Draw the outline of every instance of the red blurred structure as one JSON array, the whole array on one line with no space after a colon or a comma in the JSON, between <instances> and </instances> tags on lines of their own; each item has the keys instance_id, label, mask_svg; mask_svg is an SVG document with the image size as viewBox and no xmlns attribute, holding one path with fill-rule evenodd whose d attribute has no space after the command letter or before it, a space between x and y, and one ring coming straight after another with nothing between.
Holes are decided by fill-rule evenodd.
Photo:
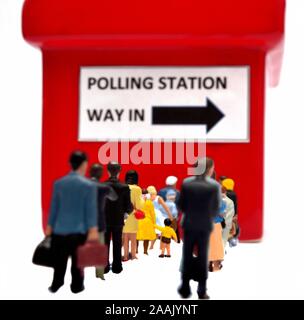
<instances>
[{"instance_id":1,"label":"red blurred structure","mask_svg":"<svg viewBox=\"0 0 304 320\"><path fill-rule=\"evenodd\" d=\"M68 171L67 159L72 149L81 149L88 152L91 161L97 161L98 152L101 142L78 142L79 100L79 83L80 67L87 66L250 66L250 130L249 141L244 143L207 143L207 154L215 160L217 174L229 176L235 180L239 203L239 220L241 227L241 240L253 241L261 239L263 230L264 119L265 81L267 75L270 85L275 87L278 83L283 52L285 0L256 0L252 1L236 0L172 0L134 1L77 0L26 0L23 9L23 34L25 39L33 45L41 48L43 56L43 134L42 157L42 201L43 221L44 227L47 219L53 181ZM140 185L145 186L153 184L158 188L162 187L167 175L176 175L180 182L186 175L186 165L142 165L136 167L140 175ZM134 166L124 165L124 172Z\"/></svg>"}]
</instances>

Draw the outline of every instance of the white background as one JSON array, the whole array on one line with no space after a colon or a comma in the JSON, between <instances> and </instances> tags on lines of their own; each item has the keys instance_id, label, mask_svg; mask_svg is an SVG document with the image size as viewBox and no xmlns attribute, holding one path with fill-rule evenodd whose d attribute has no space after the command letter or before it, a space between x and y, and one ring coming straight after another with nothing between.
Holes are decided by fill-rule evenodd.
<instances>
[{"instance_id":1,"label":"white background","mask_svg":"<svg viewBox=\"0 0 304 320\"><path fill-rule=\"evenodd\" d=\"M42 238L40 200L41 132L42 106L41 54L23 41L21 34L21 0L0 0L0 179L0 299L174 299L179 298L175 291L179 281L178 267L180 252L179 247L173 246L173 257L171 261L158 259L156 249L150 257L141 257L138 261L126 263L124 272L119 275L110 274L105 282L95 279L92 268L86 271L86 291L78 295L71 294L68 285L71 277L67 272L66 285L55 296L48 293L47 288L51 280L51 270L34 266L31 262L33 249ZM258 244L242 244L228 252L222 272L211 274L208 283L209 293L213 299L304 299L304 243L303 239L304 217L303 203L304 161L303 145L304 127L304 103L303 99L304 49L303 41L304 21L304 0L288 0L286 34L286 49L280 86L267 91L266 142L265 148L266 152L265 227L263 242ZM255 189L247 192L255 193Z\"/></svg>"}]
</instances>

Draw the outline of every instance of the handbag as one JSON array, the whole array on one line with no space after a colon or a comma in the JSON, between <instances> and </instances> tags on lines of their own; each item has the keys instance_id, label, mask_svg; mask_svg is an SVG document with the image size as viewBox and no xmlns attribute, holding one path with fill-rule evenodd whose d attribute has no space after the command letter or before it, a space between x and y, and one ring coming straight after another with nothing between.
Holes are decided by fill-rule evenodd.
<instances>
[{"instance_id":1,"label":"handbag","mask_svg":"<svg viewBox=\"0 0 304 320\"><path fill-rule=\"evenodd\" d=\"M102 244L101 245L99 241L88 241L83 245L79 246L77 249L77 264L78 268L82 269L86 267L99 267L106 266L108 263L108 248L106 245Z\"/></svg>"},{"instance_id":2,"label":"handbag","mask_svg":"<svg viewBox=\"0 0 304 320\"><path fill-rule=\"evenodd\" d=\"M41 266L50 267L54 267L54 263L55 259L54 258L54 254L51 242L52 242L51 236L48 236L43 239L43 241L39 243L34 252L32 259L33 264Z\"/></svg>"},{"instance_id":3,"label":"handbag","mask_svg":"<svg viewBox=\"0 0 304 320\"><path fill-rule=\"evenodd\" d=\"M143 211L139 210L135 210L134 215L137 220L140 220L145 218L145 213Z\"/></svg>"}]
</instances>

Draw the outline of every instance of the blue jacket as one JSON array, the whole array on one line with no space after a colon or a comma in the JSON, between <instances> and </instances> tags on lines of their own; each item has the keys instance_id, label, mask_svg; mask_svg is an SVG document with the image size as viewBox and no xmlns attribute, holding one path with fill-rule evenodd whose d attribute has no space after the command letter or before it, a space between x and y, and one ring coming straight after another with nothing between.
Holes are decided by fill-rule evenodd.
<instances>
[{"instance_id":1,"label":"blue jacket","mask_svg":"<svg viewBox=\"0 0 304 320\"><path fill-rule=\"evenodd\" d=\"M95 183L78 174L75 172L71 172L71 173L58 180L54 183L49 220L49 224L53 229L54 234L62 235L75 234L75 233L86 234L89 229L97 226L97 187Z\"/></svg>"}]
</instances>

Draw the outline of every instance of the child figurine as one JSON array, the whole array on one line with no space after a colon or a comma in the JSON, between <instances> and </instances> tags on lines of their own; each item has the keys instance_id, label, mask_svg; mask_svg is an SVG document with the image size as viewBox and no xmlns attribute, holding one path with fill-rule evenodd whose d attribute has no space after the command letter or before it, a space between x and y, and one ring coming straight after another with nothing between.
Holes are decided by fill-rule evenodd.
<instances>
[{"instance_id":1,"label":"child figurine","mask_svg":"<svg viewBox=\"0 0 304 320\"><path fill-rule=\"evenodd\" d=\"M175 232L171 226L172 221L168 218L167 217L164 221L164 223L165 227L160 227L162 226L155 225L155 228L161 231L161 244L160 246L161 250L161 254L158 256L161 258L167 257L170 258L171 256L170 252L170 248L171 238L173 238L176 242L177 240L177 236ZM166 249L167 253L167 255L164 254Z\"/></svg>"}]
</instances>

